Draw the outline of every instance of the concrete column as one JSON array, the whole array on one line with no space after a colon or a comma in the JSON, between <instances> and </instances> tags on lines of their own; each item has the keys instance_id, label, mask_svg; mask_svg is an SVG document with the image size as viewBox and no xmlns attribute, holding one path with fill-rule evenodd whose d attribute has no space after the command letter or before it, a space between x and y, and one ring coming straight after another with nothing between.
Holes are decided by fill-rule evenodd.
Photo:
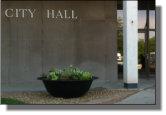
<instances>
[{"instance_id":1,"label":"concrete column","mask_svg":"<svg viewBox=\"0 0 166 115\"><path fill-rule=\"evenodd\" d=\"M123 68L124 74L124 78L123 76L124 82L124 87L127 88L137 88L138 80L138 15L138 6L137 1L123 1L123 14L124 19L123 34L123 48L124 64Z\"/></svg>"}]
</instances>

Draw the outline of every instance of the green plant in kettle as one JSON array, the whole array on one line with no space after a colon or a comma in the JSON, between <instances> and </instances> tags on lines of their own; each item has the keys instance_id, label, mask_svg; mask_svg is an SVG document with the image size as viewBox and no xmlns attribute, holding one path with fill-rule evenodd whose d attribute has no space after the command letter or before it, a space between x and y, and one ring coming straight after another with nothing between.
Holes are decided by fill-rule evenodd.
<instances>
[{"instance_id":1,"label":"green plant in kettle","mask_svg":"<svg viewBox=\"0 0 166 115\"><path fill-rule=\"evenodd\" d=\"M57 80L58 78L58 76L54 73L56 72L50 72L49 75L52 81L53 80Z\"/></svg>"},{"instance_id":2,"label":"green plant in kettle","mask_svg":"<svg viewBox=\"0 0 166 115\"><path fill-rule=\"evenodd\" d=\"M85 72L81 75L83 76L79 79L81 80L92 79L92 74L88 72Z\"/></svg>"}]
</instances>

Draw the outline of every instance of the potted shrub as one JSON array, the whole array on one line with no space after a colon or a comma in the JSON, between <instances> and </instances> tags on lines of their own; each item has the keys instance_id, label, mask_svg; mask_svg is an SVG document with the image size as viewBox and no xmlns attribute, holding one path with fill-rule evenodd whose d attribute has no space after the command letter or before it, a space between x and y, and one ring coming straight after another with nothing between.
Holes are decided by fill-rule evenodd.
<instances>
[{"instance_id":1,"label":"potted shrub","mask_svg":"<svg viewBox=\"0 0 166 115\"><path fill-rule=\"evenodd\" d=\"M38 80L42 80L47 90L52 96L59 97L68 98L75 97L79 97L85 94L89 89L93 80L98 78L93 76L92 75L92 74L88 72L84 72L77 68L70 65L70 66L63 69L54 68L50 70L48 74L43 73L41 78L40 76L38 79Z\"/></svg>"}]
</instances>

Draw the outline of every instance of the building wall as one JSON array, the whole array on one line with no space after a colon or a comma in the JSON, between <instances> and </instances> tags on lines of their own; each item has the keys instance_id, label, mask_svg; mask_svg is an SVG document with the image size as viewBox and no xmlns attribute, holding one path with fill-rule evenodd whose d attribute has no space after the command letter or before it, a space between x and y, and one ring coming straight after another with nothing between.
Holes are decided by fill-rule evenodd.
<instances>
[{"instance_id":1,"label":"building wall","mask_svg":"<svg viewBox=\"0 0 166 115\"><path fill-rule=\"evenodd\" d=\"M44 87L41 82L36 80L42 72L48 72L51 67L63 67L67 66L71 64L76 66L86 71L90 71L94 75L99 77L99 81L116 81L117 79L117 35L117 9L116 1L67 1L63 2L57 1L30 1L26 2L20 1L2 1L2 36L1 40L2 44L2 80L2 91L22 90L39 89ZM51 19L46 17L46 9L62 10L66 9L69 10L73 9L78 17L78 20L66 19ZM27 15L26 13L24 19L20 17L16 18L15 17L11 18L6 17L4 13L7 8L13 8L11 9L20 8L33 8L37 9L33 18Z\"/></svg>"}]
</instances>

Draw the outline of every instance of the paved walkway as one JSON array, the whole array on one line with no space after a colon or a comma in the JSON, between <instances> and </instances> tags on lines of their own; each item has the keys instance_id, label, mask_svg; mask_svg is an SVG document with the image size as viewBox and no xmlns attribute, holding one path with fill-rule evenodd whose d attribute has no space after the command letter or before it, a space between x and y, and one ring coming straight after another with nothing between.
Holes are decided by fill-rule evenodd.
<instances>
[{"instance_id":1,"label":"paved walkway","mask_svg":"<svg viewBox=\"0 0 166 115\"><path fill-rule=\"evenodd\" d=\"M139 78L138 89L143 91L141 91L135 94L128 97L127 98L113 104L155 104L155 78ZM118 80L118 82L114 82L112 83L108 82L102 83L97 83L97 81L94 82L94 84L92 84L92 88L95 87L99 86L107 89L126 89L123 86L123 80L121 79L122 80ZM102 99L101 100L102 102Z\"/></svg>"},{"instance_id":2,"label":"paved walkway","mask_svg":"<svg viewBox=\"0 0 166 115\"><path fill-rule=\"evenodd\" d=\"M133 95L119 102L113 104L155 104L155 88L150 88L148 89L144 89L144 90Z\"/></svg>"}]
</instances>

